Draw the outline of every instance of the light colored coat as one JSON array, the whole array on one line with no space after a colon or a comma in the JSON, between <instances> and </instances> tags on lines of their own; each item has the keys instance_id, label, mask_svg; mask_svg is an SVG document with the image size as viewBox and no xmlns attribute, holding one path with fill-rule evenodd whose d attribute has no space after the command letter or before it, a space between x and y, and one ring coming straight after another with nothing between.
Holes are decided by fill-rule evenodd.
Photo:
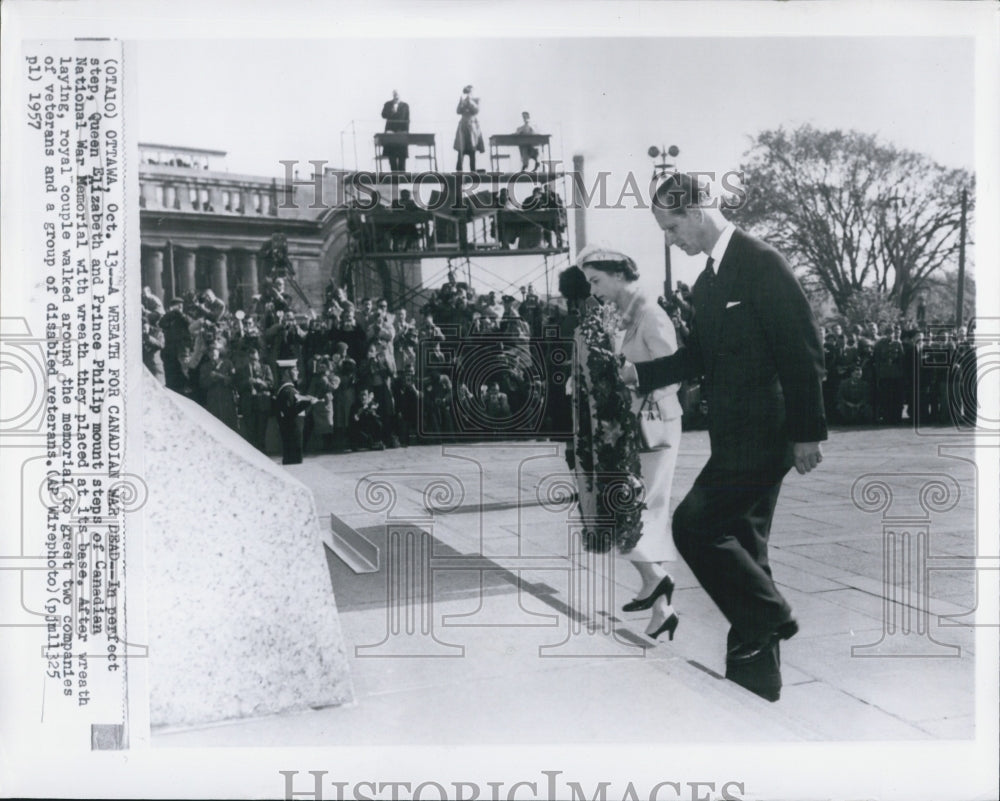
<instances>
[{"instance_id":1,"label":"light colored coat","mask_svg":"<svg viewBox=\"0 0 1000 801\"><path fill-rule=\"evenodd\" d=\"M670 446L661 450L641 453L640 457L646 507L642 513L642 537L626 558L633 562L654 562L675 561L678 555L672 537L670 506L671 491L681 437L681 422L682 410L677 395L679 383L650 392L651 402L659 407L661 419L668 421ZM673 323L657 302L641 291L637 291L623 313L624 333L618 351L629 361L643 361L673 354L677 349L676 333ZM633 392L632 413L637 413L648 396Z\"/></svg>"},{"instance_id":2,"label":"light colored coat","mask_svg":"<svg viewBox=\"0 0 1000 801\"><path fill-rule=\"evenodd\" d=\"M672 321L659 304L638 290L623 313L624 335L618 350L630 362L644 362L673 354L677 349L676 332ZM674 384L651 392L652 402L659 405L662 420L670 420L681 417L682 409L677 396L680 385ZM633 412L637 413L645 399L646 395L633 395Z\"/></svg>"},{"instance_id":3,"label":"light colored coat","mask_svg":"<svg viewBox=\"0 0 1000 801\"><path fill-rule=\"evenodd\" d=\"M485 152L484 140L480 129L477 115L479 110L478 98L472 98L464 94L457 106L456 111L462 118L459 122L455 136L454 149L460 153Z\"/></svg>"}]
</instances>

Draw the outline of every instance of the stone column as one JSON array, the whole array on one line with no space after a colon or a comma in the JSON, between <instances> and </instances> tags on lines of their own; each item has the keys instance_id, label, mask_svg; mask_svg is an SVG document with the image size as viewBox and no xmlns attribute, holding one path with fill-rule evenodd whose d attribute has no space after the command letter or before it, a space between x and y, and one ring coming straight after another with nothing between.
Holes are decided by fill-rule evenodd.
<instances>
[{"instance_id":1,"label":"stone column","mask_svg":"<svg viewBox=\"0 0 1000 801\"><path fill-rule=\"evenodd\" d=\"M141 253L141 277L143 286L149 286L154 295L162 299L164 291L162 278L163 272L163 252L161 248L143 247Z\"/></svg>"},{"instance_id":2,"label":"stone column","mask_svg":"<svg viewBox=\"0 0 1000 801\"><path fill-rule=\"evenodd\" d=\"M175 275L177 283L176 292L179 295L189 291L194 293L196 286L196 255L194 251L177 248L174 253L175 259Z\"/></svg>"},{"instance_id":3,"label":"stone column","mask_svg":"<svg viewBox=\"0 0 1000 801\"><path fill-rule=\"evenodd\" d=\"M210 253L210 284L213 291L216 296L228 304L229 296L227 269L227 255L225 251L217 250Z\"/></svg>"},{"instance_id":4,"label":"stone column","mask_svg":"<svg viewBox=\"0 0 1000 801\"><path fill-rule=\"evenodd\" d=\"M158 207L156 200L155 185L152 181L146 180L140 181L140 201L141 207L148 208L154 208Z\"/></svg>"},{"instance_id":5,"label":"stone column","mask_svg":"<svg viewBox=\"0 0 1000 801\"><path fill-rule=\"evenodd\" d=\"M164 300L165 304L172 298L177 295L176 280L174 270L174 248L170 240L167 240L166 244L163 250L164 256L163 275L163 282Z\"/></svg>"},{"instance_id":6,"label":"stone column","mask_svg":"<svg viewBox=\"0 0 1000 801\"><path fill-rule=\"evenodd\" d=\"M239 274L244 308L249 306L254 295L259 293L257 257L256 253L242 250L238 255Z\"/></svg>"}]
</instances>

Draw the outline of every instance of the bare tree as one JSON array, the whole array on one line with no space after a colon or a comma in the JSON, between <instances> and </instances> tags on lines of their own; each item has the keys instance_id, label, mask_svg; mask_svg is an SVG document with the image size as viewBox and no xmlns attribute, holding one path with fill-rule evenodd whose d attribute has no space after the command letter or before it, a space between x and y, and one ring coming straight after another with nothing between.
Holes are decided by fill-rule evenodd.
<instances>
[{"instance_id":1,"label":"bare tree","mask_svg":"<svg viewBox=\"0 0 1000 801\"><path fill-rule=\"evenodd\" d=\"M922 290L930 288L929 278L940 268L954 264L958 254L962 188L973 190L974 180L968 171L945 168L922 154L902 150L861 132L823 131L805 125L791 132L782 128L761 132L753 141L741 164L747 200L735 212L736 221L776 245L809 283L817 284L829 293L839 311L845 311L853 294L868 287L888 296L903 312Z\"/></svg>"},{"instance_id":2,"label":"bare tree","mask_svg":"<svg viewBox=\"0 0 1000 801\"><path fill-rule=\"evenodd\" d=\"M924 313L924 318L928 324L949 324L954 318L957 298L958 278L956 271L942 271L930 280L931 289L926 293ZM964 325L975 315L976 283L974 276L965 275L964 302L960 320Z\"/></svg>"}]
</instances>

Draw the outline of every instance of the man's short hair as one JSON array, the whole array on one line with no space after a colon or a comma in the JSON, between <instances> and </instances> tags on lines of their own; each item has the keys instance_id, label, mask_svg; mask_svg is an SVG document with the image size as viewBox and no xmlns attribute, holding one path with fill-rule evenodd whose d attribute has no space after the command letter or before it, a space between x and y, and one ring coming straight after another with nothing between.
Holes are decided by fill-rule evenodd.
<instances>
[{"instance_id":1,"label":"man's short hair","mask_svg":"<svg viewBox=\"0 0 1000 801\"><path fill-rule=\"evenodd\" d=\"M660 184L654 194L652 204L654 208L659 208L678 214L686 212L687 208L705 206L708 201L708 190L689 174L677 172L669 174Z\"/></svg>"}]
</instances>

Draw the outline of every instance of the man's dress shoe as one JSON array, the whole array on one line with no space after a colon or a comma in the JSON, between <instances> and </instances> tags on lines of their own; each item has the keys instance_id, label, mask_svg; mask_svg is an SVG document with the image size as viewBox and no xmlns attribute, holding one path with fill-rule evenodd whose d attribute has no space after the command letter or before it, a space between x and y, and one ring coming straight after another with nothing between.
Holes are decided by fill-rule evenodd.
<instances>
[{"instance_id":1,"label":"man's dress shoe","mask_svg":"<svg viewBox=\"0 0 1000 801\"><path fill-rule=\"evenodd\" d=\"M798 633L799 627L795 619L790 619L777 627L774 631L762 638L750 643L741 643L727 653L727 662L734 664L743 664L756 660L766 651L782 640L790 639Z\"/></svg>"},{"instance_id":2,"label":"man's dress shoe","mask_svg":"<svg viewBox=\"0 0 1000 801\"><path fill-rule=\"evenodd\" d=\"M733 681L746 689L771 702L779 701L782 684L780 670L780 653L779 644L782 639L789 639L798 632L798 625L794 619L790 619L775 629L771 634L754 642L736 644L727 655L726 678Z\"/></svg>"}]
</instances>

